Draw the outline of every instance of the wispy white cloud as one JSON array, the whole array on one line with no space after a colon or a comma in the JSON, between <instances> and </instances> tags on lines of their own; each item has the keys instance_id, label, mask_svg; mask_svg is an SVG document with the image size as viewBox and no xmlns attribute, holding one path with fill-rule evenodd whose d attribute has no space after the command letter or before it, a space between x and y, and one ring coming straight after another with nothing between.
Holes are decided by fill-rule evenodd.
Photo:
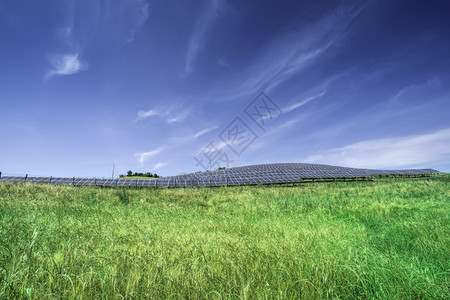
<instances>
[{"instance_id":1,"label":"wispy white cloud","mask_svg":"<svg viewBox=\"0 0 450 300\"><path fill-rule=\"evenodd\" d=\"M158 115L158 114L159 113L154 110L150 110L146 111L142 110L137 112L137 119L134 121L138 121L145 118Z\"/></svg>"},{"instance_id":2,"label":"wispy white cloud","mask_svg":"<svg viewBox=\"0 0 450 300\"><path fill-rule=\"evenodd\" d=\"M214 127L207 128L200 131L199 131L193 135L193 138L194 140L205 134L214 130L218 128L218 126L214 126Z\"/></svg>"},{"instance_id":3,"label":"wispy white cloud","mask_svg":"<svg viewBox=\"0 0 450 300\"><path fill-rule=\"evenodd\" d=\"M155 108L147 110L141 110L137 112L137 117L134 122L137 122L146 118L155 116L163 119L169 124L182 121L189 117L189 109L187 108L180 112L176 110L174 112L174 107L164 108L158 107L160 108Z\"/></svg>"},{"instance_id":4,"label":"wispy white cloud","mask_svg":"<svg viewBox=\"0 0 450 300\"><path fill-rule=\"evenodd\" d=\"M256 55L254 60L243 73L243 77L237 78L234 84L236 88L230 89L230 93L223 95L222 99L229 101L231 99L250 98L262 90L269 92L313 65L319 62L321 58L341 40L346 36L348 28L354 20L367 5L355 6L344 6L334 11L324 15L322 18L308 26L302 26L302 29L297 31L289 30L272 41L260 54Z\"/></svg>"},{"instance_id":5,"label":"wispy white cloud","mask_svg":"<svg viewBox=\"0 0 450 300\"><path fill-rule=\"evenodd\" d=\"M134 41L136 32L142 28L142 27L147 21L149 17L150 5L146 0L129 0L125 1L112 1L109 8L103 17L102 22L102 27L109 31L110 36L114 37L115 41L119 44L126 44Z\"/></svg>"},{"instance_id":6,"label":"wispy white cloud","mask_svg":"<svg viewBox=\"0 0 450 300\"><path fill-rule=\"evenodd\" d=\"M436 132L427 134L392 138L377 139L364 141L338 148L331 149L319 154L308 157L305 161L312 162L366 168L387 168L410 167L426 167L432 164L447 163L450 159L450 129L445 129Z\"/></svg>"},{"instance_id":7,"label":"wispy white cloud","mask_svg":"<svg viewBox=\"0 0 450 300\"><path fill-rule=\"evenodd\" d=\"M214 23L217 16L217 13L221 6L221 0L215 0L211 1L208 1L208 6L200 18L197 23L194 31L189 42L186 58L184 71L183 76L188 75L194 71L194 63L199 53L203 46L205 40L210 29Z\"/></svg>"},{"instance_id":8,"label":"wispy white cloud","mask_svg":"<svg viewBox=\"0 0 450 300\"><path fill-rule=\"evenodd\" d=\"M174 153L182 147L187 147L192 146L195 141L200 137L218 128L218 126L211 126L213 127L206 128L190 134L186 134L181 137L177 138L173 137L169 139L168 143L165 143L163 147L147 152L139 153L135 154L141 167L143 166L145 162L150 158L155 156L160 153L164 150L166 154L169 153ZM152 170L155 170L168 164L169 163L158 162L153 168ZM226 144L222 142L215 149L221 149L227 146ZM203 149L198 152L203 150Z\"/></svg>"},{"instance_id":9,"label":"wispy white cloud","mask_svg":"<svg viewBox=\"0 0 450 300\"><path fill-rule=\"evenodd\" d=\"M146 23L149 17L149 13L150 5L144 1L140 1L138 9L134 19L134 26L130 29L129 33L128 38L125 43L129 43L133 41L134 41L136 32L138 30Z\"/></svg>"},{"instance_id":10,"label":"wispy white cloud","mask_svg":"<svg viewBox=\"0 0 450 300\"><path fill-rule=\"evenodd\" d=\"M313 96L311 96L299 102L294 103L287 107L283 109L282 108L282 113L287 113L296 109L316 99L320 98L325 95L327 91L326 90L322 92ZM262 120L270 120L274 117L270 114L268 114L261 117ZM285 122L288 123L294 120L289 120L291 121ZM299 120L295 120L296 123Z\"/></svg>"},{"instance_id":11,"label":"wispy white cloud","mask_svg":"<svg viewBox=\"0 0 450 300\"><path fill-rule=\"evenodd\" d=\"M270 147L270 149L276 149L280 141L278 136L281 132L281 135L288 133L290 128L292 127L300 121L299 119L290 119L272 128L266 133L262 135L246 149L246 153L248 150L251 156L252 153L257 153L260 148Z\"/></svg>"},{"instance_id":12,"label":"wispy white cloud","mask_svg":"<svg viewBox=\"0 0 450 300\"><path fill-rule=\"evenodd\" d=\"M152 171L154 171L168 164L169 163L163 162L158 162L152 169Z\"/></svg>"},{"instance_id":13,"label":"wispy white cloud","mask_svg":"<svg viewBox=\"0 0 450 300\"><path fill-rule=\"evenodd\" d=\"M57 75L70 75L78 73L80 71L88 69L88 63L79 59L79 53L73 54L67 54L63 55L57 54L48 55L48 59L52 66L53 66L53 70L49 71L46 76L48 78Z\"/></svg>"},{"instance_id":14,"label":"wispy white cloud","mask_svg":"<svg viewBox=\"0 0 450 300\"><path fill-rule=\"evenodd\" d=\"M435 89L440 87L441 83L439 78L437 77L436 77L428 79L425 83L413 85L411 85L403 88L393 96L392 100L398 100L406 96L411 95L415 96L414 95L421 92L425 90Z\"/></svg>"},{"instance_id":15,"label":"wispy white cloud","mask_svg":"<svg viewBox=\"0 0 450 300\"><path fill-rule=\"evenodd\" d=\"M154 150L148 152L136 153L134 156L138 157L138 161L141 166L150 158L158 154L162 151L163 151L164 147L161 147Z\"/></svg>"},{"instance_id":16,"label":"wispy white cloud","mask_svg":"<svg viewBox=\"0 0 450 300\"><path fill-rule=\"evenodd\" d=\"M169 144L165 146L171 149L172 147L175 148L180 148L180 146L189 144L191 145L195 143L198 138L218 128L218 126L215 126L207 128L191 133L185 133L180 136L173 137L169 140Z\"/></svg>"},{"instance_id":17,"label":"wispy white cloud","mask_svg":"<svg viewBox=\"0 0 450 300\"><path fill-rule=\"evenodd\" d=\"M134 41L135 35L147 21L149 17L150 6L147 0L108 1L96 0L91 0L87 1L68 1L60 13L65 16L66 24L59 31L61 38L65 41L66 45L79 51L84 50L95 36L97 34L101 34L109 42L114 42L119 45L123 45Z\"/></svg>"},{"instance_id":18,"label":"wispy white cloud","mask_svg":"<svg viewBox=\"0 0 450 300\"><path fill-rule=\"evenodd\" d=\"M318 94L307 98L299 102L293 104L283 109L283 113L287 113L296 109L316 99L318 99L322 97L326 94L327 91L326 90Z\"/></svg>"},{"instance_id":19,"label":"wispy white cloud","mask_svg":"<svg viewBox=\"0 0 450 300\"><path fill-rule=\"evenodd\" d=\"M228 69L232 67L224 60L223 59L219 59L217 62L219 66L226 68L228 68Z\"/></svg>"},{"instance_id":20,"label":"wispy white cloud","mask_svg":"<svg viewBox=\"0 0 450 300\"><path fill-rule=\"evenodd\" d=\"M296 119L291 119L273 128L270 132L270 134L272 134L284 129L285 129L295 124L300 120Z\"/></svg>"},{"instance_id":21,"label":"wispy white cloud","mask_svg":"<svg viewBox=\"0 0 450 300\"><path fill-rule=\"evenodd\" d=\"M96 36L103 36L110 42L111 40L120 46L134 41L136 32L145 24L149 17L149 3L145 0L111 1L92 0L88 1L71 1L61 2L59 13L64 20L65 24L56 30L58 37L68 50L69 54L57 55L52 55L48 57L49 60L54 69L46 74L46 78L56 75L70 75L88 69L88 63L79 59L80 54L85 50Z\"/></svg>"},{"instance_id":22,"label":"wispy white cloud","mask_svg":"<svg viewBox=\"0 0 450 300\"><path fill-rule=\"evenodd\" d=\"M186 119L189 115L190 114L186 111L183 111L177 115L167 118L167 123L172 124L170 123L180 122Z\"/></svg>"},{"instance_id":23,"label":"wispy white cloud","mask_svg":"<svg viewBox=\"0 0 450 300\"><path fill-rule=\"evenodd\" d=\"M216 141L213 141L212 147L206 147L209 145L203 145L203 146L199 151L198 149L198 153L205 152L203 153L208 153L218 151L224 149L228 145L224 142L223 141L216 143Z\"/></svg>"}]
</instances>

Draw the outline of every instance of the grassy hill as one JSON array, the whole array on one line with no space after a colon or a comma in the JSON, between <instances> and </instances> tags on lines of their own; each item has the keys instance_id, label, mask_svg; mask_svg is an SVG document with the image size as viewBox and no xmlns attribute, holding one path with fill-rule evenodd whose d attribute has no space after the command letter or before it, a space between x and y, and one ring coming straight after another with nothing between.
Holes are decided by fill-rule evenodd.
<instances>
[{"instance_id":1,"label":"grassy hill","mask_svg":"<svg viewBox=\"0 0 450 300\"><path fill-rule=\"evenodd\" d=\"M155 179L155 177L151 177L139 176L125 176L117 178L119 180L128 179L135 180L139 179L140 180L151 180Z\"/></svg>"},{"instance_id":2,"label":"grassy hill","mask_svg":"<svg viewBox=\"0 0 450 300\"><path fill-rule=\"evenodd\" d=\"M449 295L450 229L450 175L441 175L426 179L385 179L377 182L329 183L307 184L295 187L257 187L158 189L142 189L0 184L0 299L26 298L150 298L274 299L323 298L416 298L445 299Z\"/></svg>"}]
</instances>

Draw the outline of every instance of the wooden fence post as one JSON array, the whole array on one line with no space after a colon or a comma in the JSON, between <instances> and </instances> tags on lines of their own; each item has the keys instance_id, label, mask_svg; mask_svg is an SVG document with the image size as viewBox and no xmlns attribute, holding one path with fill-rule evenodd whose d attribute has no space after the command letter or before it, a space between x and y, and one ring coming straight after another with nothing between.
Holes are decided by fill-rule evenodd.
<instances>
[{"instance_id":1,"label":"wooden fence post","mask_svg":"<svg viewBox=\"0 0 450 300\"><path fill-rule=\"evenodd\" d=\"M26 174L24 182L28 181L27 180L28 174Z\"/></svg>"}]
</instances>

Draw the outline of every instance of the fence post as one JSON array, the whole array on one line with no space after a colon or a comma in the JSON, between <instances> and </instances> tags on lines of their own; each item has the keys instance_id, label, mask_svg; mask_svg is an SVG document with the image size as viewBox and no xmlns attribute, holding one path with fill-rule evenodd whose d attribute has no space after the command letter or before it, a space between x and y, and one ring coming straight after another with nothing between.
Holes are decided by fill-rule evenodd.
<instances>
[{"instance_id":1,"label":"fence post","mask_svg":"<svg viewBox=\"0 0 450 300\"><path fill-rule=\"evenodd\" d=\"M49 183L50 185L52 181L52 176L50 176Z\"/></svg>"},{"instance_id":2,"label":"fence post","mask_svg":"<svg viewBox=\"0 0 450 300\"><path fill-rule=\"evenodd\" d=\"M75 185L75 177L73 177L73 185Z\"/></svg>"},{"instance_id":3,"label":"fence post","mask_svg":"<svg viewBox=\"0 0 450 300\"><path fill-rule=\"evenodd\" d=\"M27 181L28 174L26 174L25 179L24 183L25 182Z\"/></svg>"},{"instance_id":4,"label":"fence post","mask_svg":"<svg viewBox=\"0 0 450 300\"><path fill-rule=\"evenodd\" d=\"M1 171L0 174L0 178L1 180L2 173Z\"/></svg>"}]
</instances>

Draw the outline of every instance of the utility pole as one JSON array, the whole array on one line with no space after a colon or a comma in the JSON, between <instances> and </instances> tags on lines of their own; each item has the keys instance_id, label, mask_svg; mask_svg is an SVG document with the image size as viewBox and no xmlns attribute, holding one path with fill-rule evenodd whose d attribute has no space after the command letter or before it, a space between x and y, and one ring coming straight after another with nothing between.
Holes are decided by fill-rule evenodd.
<instances>
[{"instance_id":1,"label":"utility pole","mask_svg":"<svg viewBox=\"0 0 450 300\"><path fill-rule=\"evenodd\" d=\"M115 165L113 162L112 175L112 179L114 179L114 173Z\"/></svg>"}]
</instances>

